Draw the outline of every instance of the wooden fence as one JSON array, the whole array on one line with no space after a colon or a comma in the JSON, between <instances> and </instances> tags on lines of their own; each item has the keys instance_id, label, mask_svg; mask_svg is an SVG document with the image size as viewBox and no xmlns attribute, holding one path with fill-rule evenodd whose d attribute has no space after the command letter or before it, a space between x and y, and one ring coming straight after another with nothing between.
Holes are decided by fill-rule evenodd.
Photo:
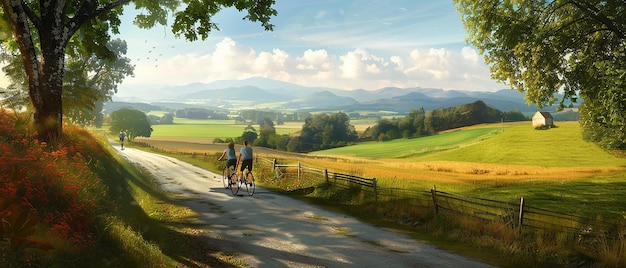
<instances>
[{"instance_id":1,"label":"wooden fence","mask_svg":"<svg viewBox=\"0 0 626 268\"><path fill-rule=\"evenodd\" d=\"M324 179L326 183L332 183L337 184L338 182L342 182L352 186L363 186L367 188L372 189L375 200L378 196L377 189L377 182L376 178L368 178L347 174L328 171L328 169L321 169L308 167L304 166L299 162L295 164L279 164L276 159L266 159L257 157L257 162L262 161L266 163L271 163L272 169L276 172L278 177L285 175L281 169L292 168L297 168L297 180L300 181L302 177L303 172L314 173L318 176Z\"/></svg>"},{"instance_id":2,"label":"wooden fence","mask_svg":"<svg viewBox=\"0 0 626 268\"><path fill-rule=\"evenodd\" d=\"M551 231L562 232L575 237L580 241L585 239L592 240L600 238L607 239L620 239L620 236L624 235L624 231L620 224L547 210L530 206L524 198L520 198L519 202L506 202L481 198L465 196L436 190L436 187L429 191L420 191L409 189L378 188L376 179L328 171L327 169L319 169L302 166L299 162L295 164L279 164L276 159L256 159L272 165L273 170L277 172L277 176L283 176L282 169L297 169L297 180L300 180L305 172L324 179L328 183L334 184L341 182L364 187L372 190L375 200L382 196L386 200L401 199L417 206L431 206L436 213L444 213L477 218L489 222L500 222L511 228L521 231L524 227L540 231Z\"/></svg>"},{"instance_id":3,"label":"wooden fence","mask_svg":"<svg viewBox=\"0 0 626 268\"><path fill-rule=\"evenodd\" d=\"M577 237L579 240L603 238L604 239L617 239L625 232L619 224L562 213L529 206L524 198L520 198L520 202L512 203L473 197L465 196L439 191L434 188L430 191L434 207L435 213L449 213L477 218L487 221L496 221L501 222L512 228L516 228L521 231L524 228L530 228L543 231L554 231L563 232L569 235Z\"/></svg>"}]
</instances>

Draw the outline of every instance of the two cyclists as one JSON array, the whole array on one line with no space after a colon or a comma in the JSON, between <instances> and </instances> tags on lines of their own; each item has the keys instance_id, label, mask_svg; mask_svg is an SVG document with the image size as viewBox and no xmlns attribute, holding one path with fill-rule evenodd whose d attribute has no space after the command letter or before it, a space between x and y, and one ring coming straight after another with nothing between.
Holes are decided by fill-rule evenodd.
<instances>
[{"instance_id":1,"label":"two cyclists","mask_svg":"<svg viewBox=\"0 0 626 268\"><path fill-rule=\"evenodd\" d=\"M235 171L238 165L240 168L240 177L244 176L249 175L252 179L247 182L251 184L255 180L252 174L253 158L253 152L252 148L248 146L248 142L249 141L245 140L241 149L238 158L236 155L233 142L229 143L227 148L223 151L222 155L218 159L219 162L226 157L227 159L226 167L228 167L228 171ZM226 176L230 177L230 173ZM231 182L236 184L236 181Z\"/></svg>"}]
</instances>

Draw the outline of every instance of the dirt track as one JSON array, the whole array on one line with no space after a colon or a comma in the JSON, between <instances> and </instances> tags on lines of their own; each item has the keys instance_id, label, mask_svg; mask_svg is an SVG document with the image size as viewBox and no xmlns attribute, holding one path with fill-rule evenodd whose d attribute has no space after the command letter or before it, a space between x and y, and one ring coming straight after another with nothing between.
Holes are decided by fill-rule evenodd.
<instances>
[{"instance_id":1,"label":"dirt track","mask_svg":"<svg viewBox=\"0 0 626 268\"><path fill-rule=\"evenodd\" d=\"M118 152L131 162L143 167L153 174L159 181L163 191L178 194L183 202L200 215L198 220L202 225L210 226L204 236L206 241L226 252L231 252L249 267L490 267L492 266L438 249L414 240L407 236L376 227L347 216L327 211L303 202L259 188L254 196L249 196L244 192L234 197L229 189L224 189L219 175L169 157L130 148ZM220 150L224 145L213 145Z\"/></svg>"}]
</instances>

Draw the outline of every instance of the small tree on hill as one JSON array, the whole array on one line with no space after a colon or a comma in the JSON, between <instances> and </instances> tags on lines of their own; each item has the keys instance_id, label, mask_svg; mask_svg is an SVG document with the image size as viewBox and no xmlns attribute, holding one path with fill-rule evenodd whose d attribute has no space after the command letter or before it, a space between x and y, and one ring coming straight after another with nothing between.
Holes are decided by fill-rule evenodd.
<instances>
[{"instance_id":1,"label":"small tree on hill","mask_svg":"<svg viewBox=\"0 0 626 268\"><path fill-rule=\"evenodd\" d=\"M253 126L249 126L245 128L244 131L241 136L242 140L247 140L251 143L255 143L253 142L257 139L258 135L256 131Z\"/></svg>"}]
</instances>

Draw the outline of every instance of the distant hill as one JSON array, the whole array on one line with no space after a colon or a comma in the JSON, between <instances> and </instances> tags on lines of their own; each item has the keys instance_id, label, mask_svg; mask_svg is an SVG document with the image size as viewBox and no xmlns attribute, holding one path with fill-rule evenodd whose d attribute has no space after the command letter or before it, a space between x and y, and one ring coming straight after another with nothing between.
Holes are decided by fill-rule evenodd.
<instances>
[{"instance_id":1,"label":"distant hill","mask_svg":"<svg viewBox=\"0 0 626 268\"><path fill-rule=\"evenodd\" d=\"M143 100L140 95L131 97L128 102L167 103L189 104L193 106L216 107L223 109L246 109L253 106L259 109L265 109L293 111L321 111L333 109L340 109L346 112L361 111L390 111L404 114L414 109L422 108L429 110L445 107L451 107L480 100L490 107L503 111L517 110L526 113L535 113L538 109L536 105L527 105L523 93L508 89L492 92L483 92L414 87L410 88L387 87L371 91L361 89L347 90L319 87L306 87L294 84L265 78L256 77L242 80L225 80L208 83L192 83L188 85L155 89L143 93ZM543 111L555 111L556 107L544 107ZM113 98L124 103L125 99Z\"/></svg>"},{"instance_id":2,"label":"distant hill","mask_svg":"<svg viewBox=\"0 0 626 268\"><path fill-rule=\"evenodd\" d=\"M299 109L314 109L312 108L324 109L341 108L356 104L359 102L349 97L340 97L336 95L329 91L325 91L312 94L306 97L297 99L290 101L283 105L284 108Z\"/></svg>"},{"instance_id":3,"label":"distant hill","mask_svg":"<svg viewBox=\"0 0 626 268\"><path fill-rule=\"evenodd\" d=\"M151 111L178 110L188 108L199 108L211 110L221 112L227 112L227 110L225 109L203 105L195 105L186 103L168 102L143 103L135 102L119 102L112 101L104 103L103 107L103 111L105 114L109 114L114 111L127 108L139 110L147 113Z\"/></svg>"},{"instance_id":4,"label":"distant hill","mask_svg":"<svg viewBox=\"0 0 626 268\"><path fill-rule=\"evenodd\" d=\"M109 114L112 112L122 109L132 109L139 110L144 112L155 111L163 110L163 107L157 105L145 103L120 102L106 102L108 103L104 103L103 110L104 114Z\"/></svg>"},{"instance_id":5,"label":"distant hill","mask_svg":"<svg viewBox=\"0 0 626 268\"><path fill-rule=\"evenodd\" d=\"M231 101L235 100L242 101L249 101L253 103L261 103L287 101L293 99L293 97L285 94L273 93L255 86L244 86L240 87L231 87L223 89L212 89L214 90L207 89L181 96L180 100L184 101L212 103L218 103L221 101Z\"/></svg>"}]
</instances>

